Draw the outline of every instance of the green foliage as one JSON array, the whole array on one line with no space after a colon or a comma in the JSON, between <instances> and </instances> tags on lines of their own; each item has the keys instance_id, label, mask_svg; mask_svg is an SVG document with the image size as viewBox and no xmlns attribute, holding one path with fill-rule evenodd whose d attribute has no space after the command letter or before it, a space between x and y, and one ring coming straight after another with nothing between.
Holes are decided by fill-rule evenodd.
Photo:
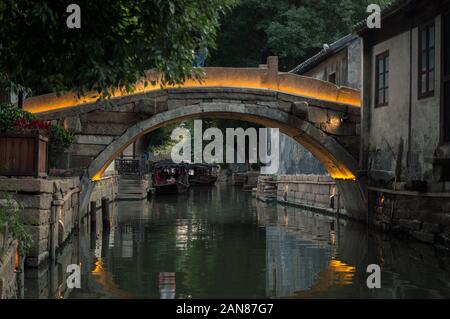
<instances>
[{"instance_id":1,"label":"green foliage","mask_svg":"<svg viewBox=\"0 0 450 319\"><path fill-rule=\"evenodd\" d=\"M177 127L182 126L190 131L191 137L191 145L194 145L194 120L188 120L182 122L169 125L158 129L145 136L145 144L150 151L154 154L165 154L170 153L171 147L177 144L178 142L171 139L171 132ZM219 119L202 119L202 125L203 133L209 128L218 128L222 133L225 142L227 128L242 128L245 130L251 127L255 128L258 133L258 128L263 127L246 121L237 120ZM202 137L202 143L203 147L211 142L207 141L203 141L203 134ZM226 153L226 143L224 143L223 155ZM248 153L248 142L246 145Z\"/></svg>"},{"instance_id":2,"label":"green foliage","mask_svg":"<svg viewBox=\"0 0 450 319\"><path fill-rule=\"evenodd\" d=\"M57 92L72 90L80 94L93 90L106 97L110 95L110 89L117 88L131 91L134 83L149 69L155 69L163 74L163 83L177 84L192 76L199 76L192 66L195 50L214 47L219 18L232 6L235 0L116 0L102 1L80 0L76 2L81 7L81 29L69 29L66 25L66 20L69 15L66 11L67 6L74 1L62 0L42 0L31 3L27 0L2 0L0 4L0 77L6 86L16 86L32 88L34 93Z\"/></svg>"},{"instance_id":3,"label":"green foliage","mask_svg":"<svg viewBox=\"0 0 450 319\"><path fill-rule=\"evenodd\" d=\"M172 132L180 123L176 123L162 127L150 133L145 136L145 142L148 147L147 147L150 151L154 152L158 152L164 150L168 146L173 145L170 137Z\"/></svg>"},{"instance_id":4,"label":"green foliage","mask_svg":"<svg viewBox=\"0 0 450 319\"><path fill-rule=\"evenodd\" d=\"M37 118L32 114L16 107L14 105L7 103L0 103L0 133L5 132L11 128L16 120L24 118L28 121L31 121Z\"/></svg>"},{"instance_id":5,"label":"green foliage","mask_svg":"<svg viewBox=\"0 0 450 319\"><path fill-rule=\"evenodd\" d=\"M241 0L240 4L228 15L223 18L217 41L217 48L208 64L220 66L255 66L261 63L266 63L263 59L268 53L278 55L280 59L280 68L286 72L321 49L324 43L331 43L351 32L352 25L368 17L366 10L368 4L375 3L384 5L391 1L385 0L280 0Z\"/></svg>"},{"instance_id":6,"label":"green foliage","mask_svg":"<svg viewBox=\"0 0 450 319\"><path fill-rule=\"evenodd\" d=\"M19 244L19 252L22 256L27 254L33 242L31 236L25 228L24 223L22 216L19 212L23 209L22 204L12 199L10 195L5 193L1 193L0 197L2 200L0 207L0 231L4 231L5 227L7 227L13 238L17 240Z\"/></svg>"},{"instance_id":7,"label":"green foliage","mask_svg":"<svg viewBox=\"0 0 450 319\"><path fill-rule=\"evenodd\" d=\"M56 165L56 161L60 155L70 147L73 142L73 135L65 129L65 128L58 124L51 124L49 134L48 151L48 155L49 167L54 168Z\"/></svg>"}]
</instances>

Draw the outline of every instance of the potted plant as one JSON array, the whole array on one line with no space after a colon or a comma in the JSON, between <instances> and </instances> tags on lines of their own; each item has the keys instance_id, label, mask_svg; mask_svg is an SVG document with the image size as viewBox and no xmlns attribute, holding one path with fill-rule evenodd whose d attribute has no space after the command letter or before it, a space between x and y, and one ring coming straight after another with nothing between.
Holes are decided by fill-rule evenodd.
<instances>
[{"instance_id":1,"label":"potted plant","mask_svg":"<svg viewBox=\"0 0 450 319\"><path fill-rule=\"evenodd\" d=\"M48 163L55 157L71 145L73 138L71 134L64 129L61 125L37 119L35 115L20 109L11 104L0 104L0 175L7 176L27 176L44 177L47 175Z\"/></svg>"}]
</instances>

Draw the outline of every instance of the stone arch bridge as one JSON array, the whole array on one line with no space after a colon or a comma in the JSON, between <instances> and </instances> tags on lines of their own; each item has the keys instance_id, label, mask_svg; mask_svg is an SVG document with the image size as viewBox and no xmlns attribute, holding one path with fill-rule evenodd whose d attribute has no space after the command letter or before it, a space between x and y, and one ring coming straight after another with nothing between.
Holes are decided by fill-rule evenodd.
<instances>
[{"instance_id":1,"label":"stone arch bridge","mask_svg":"<svg viewBox=\"0 0 450 319\"><path fill-rule=\"evenodd\" d=\"M62 121L68 129L75 134L75 142L67 154L66 168L81 169L83 190L81 198L81 209L86 208L95 181L99 180L107 167L127 146L144 135L162 126L191 118L219 118L244 120L269 127L279 128L281 132L291 137L306 148L318 159L337 182L348 213L358 219L365 219L365 200L364 191L358 172L360 136L360 92L347 88L340 88L331 83L287 73L278 72L277 57L269 57L268 64L255 68L205 68L202 80L188 80L182 86L160 88L158 75L149 71L146 78L157 83L153 86L144 86L143 82L136 83L134 94L116 93L109 104L98 100L94 95L79 99L73 93L57 96L52 94L28 98L24 104L24 109L37 114L41 119Z\"/></svg>"}]
</instances>

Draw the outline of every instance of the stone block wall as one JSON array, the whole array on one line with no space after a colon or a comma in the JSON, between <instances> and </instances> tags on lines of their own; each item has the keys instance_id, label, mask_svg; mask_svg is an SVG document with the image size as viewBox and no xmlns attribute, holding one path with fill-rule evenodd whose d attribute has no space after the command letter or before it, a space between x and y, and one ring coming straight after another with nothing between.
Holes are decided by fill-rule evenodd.
<instances>
[{"instance_id":1,"label":"stone block wall","mask_svg":"<svg viewBox=\"0 0 450 319\"><path fill-rule=\"evenodd\" d=\"M31 236L33 243L26 257L26 265L36 267L49 257L51 252L51 235L53 230L55 245L62 243L76 226L79 216L78 206L80 189L78 177L41 179L26 177L19 177L17 178L0 178L0 191L18 201L22 206L23 210L21 211L27 230Z\"/></svg>"},{"instance_id":2,"label":"stone block wall","mask_svg":"<svg viewBox=\"0 0 450 319\"><path fill-rule=\"evenodd\" d=\"M408 236L422 242L450 247L450 195L443 193L421 193L402 191L397 191L378 189L370 189L368 198L369 204L369 223L379 229L384 231L388 231Z\"/></svg>"},{"instance_id":3,"label":"stone block wall","mask_svg":"<svg viewBox=\"0 0 450 319\"><path fill-rule=\"evenodd\" d=\"M100 181L95 183L95 187L91 195L90 201L95 201L98 208L100 208L101 204L102 198L107 198L110 202L115 200L117 196L118 192L118 184L119 176L115 174L105 174Z\"/></svg>"},{"instance_id":4,"label":"stone block wall","mask_svg":"<svg viewBox=\"0 0 450 319\"><path fill-rule=\"evenodd\" d=\"M264 202L272 202L277 200L277 183L276 178L275 176L265 175L260 175L257 182L256 193L256 198Z\"/></svg>"},{"instance_id":5,"label":"stone block wall","mask_svg":"<svg viewBox=\"0 0 450 319\"><path fill-rule=\"evenodd\" d=\"M326 210L332 212L336 212L338 207L337 195L334 199L330 198L333 194L337 194L336 184L331 177L324 175L285 175L277 177L277 192L276 197L278 202L289 204ZM339 206L341 213L343 212L342 200Z\"/></svg>"},{"instance_id":6,"label":"stone block wall","mask_svg":"<svg viewBox=\"0 0 450 319\"><path fill-rule=\"evenodd\" d=\"M79 212L80 192L81 192L79 177L39 179L27 177L11 178L0 177L0 192L18 201L23 207L22 213L27 230L32 237L33 243L25 259L26 266L37 267L49 258L67 239L78 225L80 220L87 212ZM107 175L96 184L90 200L95 202L100 210L102 198L106 198L110 201L116 200L117 192L117 175Z\"/></svg>"}]
</instances>

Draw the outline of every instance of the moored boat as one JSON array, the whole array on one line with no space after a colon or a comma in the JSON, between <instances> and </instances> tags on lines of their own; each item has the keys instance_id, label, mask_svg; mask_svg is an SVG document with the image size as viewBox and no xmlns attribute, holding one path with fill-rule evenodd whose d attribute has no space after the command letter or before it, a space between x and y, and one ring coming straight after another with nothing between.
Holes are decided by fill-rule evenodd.
<instances>
[{"instance_id":1,"label":"moored boat","mask_svg":"<svg viewBox=\"0 0 450 319\"><path fill-rule=\"evenodd\" d=\"M189 183L193 185L213 185L217 180L217 174L218 166L210 164L189 164Z\"/></svg>"},{"instance_id":2,"label":"moored boat","mask_svg":"<svg viewBox=\"0 0 450 319\"><path fill-rule=\"evenodd\" d=\"M176 163L170 160L163 160L157 162L153 164L152 175L153 188L154 188L156 194L177 194L186 192L189 188L188 165L184 163Z\"/></svg>"}]
</instances>

